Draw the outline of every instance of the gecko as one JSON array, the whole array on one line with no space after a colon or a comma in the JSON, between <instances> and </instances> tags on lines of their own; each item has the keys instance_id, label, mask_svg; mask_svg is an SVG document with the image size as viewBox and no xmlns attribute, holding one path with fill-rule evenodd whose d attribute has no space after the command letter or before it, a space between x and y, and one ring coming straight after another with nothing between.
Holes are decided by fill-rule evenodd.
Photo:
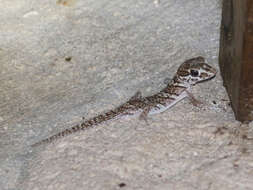
<instances>
[{"instance_id":1,"label":"gecko","mask_svg":"<svg viewBox=\"0 0 253 190\"><path fill-rule=\"evenodd\" d=\"M159 92L151 96L143 97L140 91L137 91L128 101L117 107L104 113L98 115L88 120L84 120L80 123L47 138L33 144L32 147L40 145L44 143L48 143L67 135L93 127L108 121L127 116L136 116L142 119L146 120L147 116L163 112L173 106L184 98L188 97L195 106L201 103L193 96L190 90L193 86L197 84L211 79L215 77L217 72L215 68L210 66L206 62L204 57L198 56L199 57L192 58L185 61L178 68L176 73L170 82Z\"/></svg>"}]
</instances>

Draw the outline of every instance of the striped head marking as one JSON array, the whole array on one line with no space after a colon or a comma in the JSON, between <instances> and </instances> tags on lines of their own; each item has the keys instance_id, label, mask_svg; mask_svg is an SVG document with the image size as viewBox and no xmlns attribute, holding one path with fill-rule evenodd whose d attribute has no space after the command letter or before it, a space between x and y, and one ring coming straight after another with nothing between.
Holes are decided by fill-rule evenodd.
<instances>
[{"instance_id":1,"label":"striped head marking","mask_svg":"<svg viewBox=\"0 0 253 190\"><path fill-rule=\"evenodd\" d=\"M214 68L209 65L205 63L205 59L202 57L197 57L187 60L178 68L176 76L178 81L189 85L194 85L197 83L198 83L211 79L215 76L217 72Z\"/></svg>"}]
</instances>

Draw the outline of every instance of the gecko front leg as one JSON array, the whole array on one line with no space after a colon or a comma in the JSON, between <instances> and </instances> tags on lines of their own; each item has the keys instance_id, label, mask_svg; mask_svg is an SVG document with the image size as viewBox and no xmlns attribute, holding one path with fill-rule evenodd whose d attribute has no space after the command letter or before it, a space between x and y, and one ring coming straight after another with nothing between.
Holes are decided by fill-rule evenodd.
<instances>
[{"instance_id":1,"label":"gecko front leg","mask_svg":"<svg viewBox=\"0 0 253 190\"><path fill-rule=\"evenodd\" d=\"M200 101L195 98L192 93L190 93L187 89L186 92L188 96L191 103L195 106L200 108L201 106L202 108L203 102Z\"/></svg>"}]
</instances>

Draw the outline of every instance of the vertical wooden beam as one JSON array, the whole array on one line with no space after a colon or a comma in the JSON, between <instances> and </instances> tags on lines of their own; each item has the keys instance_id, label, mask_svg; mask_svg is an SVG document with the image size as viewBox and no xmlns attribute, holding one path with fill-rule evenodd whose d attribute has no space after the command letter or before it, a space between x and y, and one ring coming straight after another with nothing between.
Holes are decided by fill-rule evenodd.
<instances>
[{"instance_id":1,"label":"vertical wooden beam","mask_svg":"<svg viewBox=\"0 0 253 190\"><path fill-rule=\"evenodd\" d=\"M222 21L221 26L220 49L219 61L221 73L224 81L224 85L226 88L229 95L236 118L241 121L249 121L253 120L253 0L223 0Z\"/></svg>"}]
</instances>

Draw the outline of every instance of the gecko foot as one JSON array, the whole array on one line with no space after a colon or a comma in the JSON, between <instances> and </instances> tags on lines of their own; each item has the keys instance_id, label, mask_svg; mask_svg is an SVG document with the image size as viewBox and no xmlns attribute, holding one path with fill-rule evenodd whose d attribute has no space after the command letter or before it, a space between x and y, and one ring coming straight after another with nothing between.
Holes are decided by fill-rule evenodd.
<instances>
[{"instance_id":1,"label":"gecko foot","mask_svg":"<svg viewBox=\"0 0 253 190\"><path fill-rule=\"evenodd\" d=\"M186 91L187 94L189 98L191 103L195 106L200 108L204 106L203 105L204 103L196 99L193 95L193 94L188 91Z\"/></svg>"}]
</instances>

